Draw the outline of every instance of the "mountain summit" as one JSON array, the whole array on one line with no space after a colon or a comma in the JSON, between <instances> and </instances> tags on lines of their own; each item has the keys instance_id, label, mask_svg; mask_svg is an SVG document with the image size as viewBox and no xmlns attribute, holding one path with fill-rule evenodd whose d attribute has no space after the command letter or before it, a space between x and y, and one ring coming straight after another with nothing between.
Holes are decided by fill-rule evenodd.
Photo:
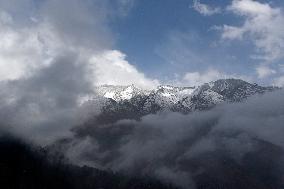
<instances>
[{"instance_id":1,"label":"mountain summit","mask_svg":"<svg viewBox=\"0 0 284 189\"><path fill-rule=\"evenodd\" d=\"M274 87L265 87L254 84L238 79L221 79L216 81L210 82L199 86L189 87L180 87L168 85L162 85L152 90L146 90L139 88L135 85L123 86L103 85L96 88L96 95L89 98L89 102L96 104L96 107L100 107L101 115L107 115L108 119L111 117L115 120L123 118L138 118L145 115L165 111L170 111L184 113L189 113L198 110L206 110L211 108L218 104L226 102L232 103L233 102L240 102L253 95L260 94L278 89Z\"/></svg>"}]
</instances>

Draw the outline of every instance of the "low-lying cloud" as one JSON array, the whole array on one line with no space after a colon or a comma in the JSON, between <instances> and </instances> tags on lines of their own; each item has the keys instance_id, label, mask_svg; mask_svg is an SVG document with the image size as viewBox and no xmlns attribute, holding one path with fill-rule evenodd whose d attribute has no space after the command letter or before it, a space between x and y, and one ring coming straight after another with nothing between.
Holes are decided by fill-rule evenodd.
<instances>
[{"instance_id":1,"label":"low-lying cloud","mask_svg":"<svg viewBox=\"0 0 284 189\"><path fill-rule=\"evenodd\" d=\"M212 171L205 162L212 160L214 164L221 166L214 168L218 170L223 168L219 163L226 159L236 163L232 168L232 173L236 172L234 166L245 166L245 160L251 153L254 157L263 156L257 153L266 153L270 156L277 159L279 154L273 151L274 148L279 149L282 154L279 161L274 163L283 168L283 159L284 141L283 137L284 129L283 125L284 119L284 94L281 89L280 91L269 93L262 96L255 96L242 103L234 104L226 104L220 105L213 109L208 111L192 113L188 115L184 115L177 113L163 113L155 115L149 115L142 118L141 121L129 120L121 120L113 124L101 124L94 122L77 127L73 130L76 136L71 143L66 153L75 163L86 164L91 166L125 172L129 174L135 174L150 175L173 183L188 188L194 187L197 175ZM211 154L210 159L206 159L208 154ZM225 174L226 170L224 171L219 174ZM279 173L283 176L283 172Z\"/></svg>"}]
</instances>

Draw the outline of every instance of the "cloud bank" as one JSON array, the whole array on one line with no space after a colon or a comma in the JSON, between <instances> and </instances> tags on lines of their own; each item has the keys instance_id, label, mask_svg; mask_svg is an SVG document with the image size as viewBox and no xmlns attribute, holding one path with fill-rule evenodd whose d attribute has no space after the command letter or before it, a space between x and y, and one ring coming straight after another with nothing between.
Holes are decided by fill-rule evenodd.
<instances>
[{"instance_id":1,"label":"cloud bank","mask_svg":"<svg viewBox=\"0 0 284 189\"><path fill-rule=\"evenodd\" d=\"M194 188L198 179L198 175L209 174L213 171L217 171L220 178L235 180L230 175L240 169L242 174L249 174L250 169L245 166L251 166L252 162L246 162L247 158L252 157L259 161L264 154L268 154L269 157L279 159L274 161L269 166L284 167L283 158L284 142L282 134L284 131L283 123L284 119L284 95L283 90L265 94L266 95L252 97L242 103L221 105L209 111L197 112L188 115L184 115L177 113L165 113L154 115L148 115L144 117L139 121L131 120L121 120L112 124L103 124L92 122L76 128L74 130L76 138L70 143L65 146L67 156L76 163L82 164L134 174L150 175L186 188ZM225 159L232 163L227 171L221 163ZM271 168L271 172L267 172L267 177L269 177L277 172L276 168ZM284 174L281 170L275 179L279 182ZM260 167L266 166L267 159L263 162L256 165ZM210 167L212 162L217 167ZM237 173L234 177L241 178ZM271 151L271 149L279 149L275 151ZM223 170L218 172L219 168Z\"/></svg>"},{"instance_id":2,"label":"cloud bank","mask_svg":"<svg viewBox=\"0 0 284 189\"><path fill-rule=\"evenodd\" d=\"M90 60L90 65L94 72L94 80L96 85L101 85L105 84L112 85L129 85L134 84L144 89L152 89L159 85L159 80L154 80L148 79L144 74L139 72L134 66L128 63L126 59L126 55L116 50L106 51L96 56L93 56Z\"/></svg>"},{"instance_id":3,"label":"cloud bank","mask_svg":"<svg viewBox=\"0 0 284 189\"><path fill-rule=\"evenodd\" d=\"M95 93L94 86L104 84L136 84L143 88L151 88L158 84L157 80L149 79L126 60L126 56L118 50L113 50L114 39L109 27L109 22L120 15L125 17L128 2L133 5L133 1L117 1L115 5L107 1L54 0L44 1L25 0L20 3L18 1L2 0L0 4L0 85L2 89L0 93L2 126L9 127L10 132L16 132L26 138L33 139L44 144L50 142L55 138L70 135L69 129L80 122L78 116L82 110L80 100L91 93ZM116 9L123 8L123 14ZM67 4L69 8L65 9Z\"/></svg>"}]
</instances>

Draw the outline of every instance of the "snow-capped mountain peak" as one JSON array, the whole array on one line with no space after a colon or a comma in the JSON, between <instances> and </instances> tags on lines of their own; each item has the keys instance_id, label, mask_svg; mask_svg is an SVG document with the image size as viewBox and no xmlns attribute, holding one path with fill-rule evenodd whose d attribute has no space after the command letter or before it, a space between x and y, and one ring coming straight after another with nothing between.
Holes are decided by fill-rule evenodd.
<instances>
[{"instance_id":1,"label":"snow-capped mountain peak","mask_svg":"<svg viewBox=\"0 0 284 189\"><path fill-rule=\"evenodd\" d=\"M146 91L148 90L143 90L140 88L139 88L132 84L133 85L123 86L105 85L100 86L96 88L96 91L98 94L99 95L109 99L111 99L117 102L125 100L129 100L134 97L138 95L145 95L150 92Z\"/></svg>"},{"instance_id":2,"label":"snow-capped mountain peak","mask_svg":"<svg viewBox=\"0 0 284 189\"><path fill-rule=\"evenodd\" d=\"M263 87L255 84L251 84L242 80L236 79L223 79L208 83L195 87L179 87L168 85L162 85L152 90L145 90L135 86L136 85L120 86L106 85L98 86L96 89L96 96L90 101L95 101L94 103L98 107L102 107L102 112L107 113L112 112L111 115L116 115L121 118L130 118L142 116L151 113L156 113L160 111L172 111L184 113L188 113L197 110L206 110L218 104L226 102L238 102L243 100L250 96L257 94L261 94L270 91L276 90L278 88L270 87Z\"/></svg>"}]
</instances>

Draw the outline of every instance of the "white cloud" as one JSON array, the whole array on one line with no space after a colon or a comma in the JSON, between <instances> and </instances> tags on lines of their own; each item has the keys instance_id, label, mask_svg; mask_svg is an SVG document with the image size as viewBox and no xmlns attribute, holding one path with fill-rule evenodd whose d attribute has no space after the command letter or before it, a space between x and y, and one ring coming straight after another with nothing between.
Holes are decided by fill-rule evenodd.
<instances>
[{"instance_id":1,"label":"white cloud","mask_svg":"<svg viewBox=\"0 0 284 189\"><path fill-rule=\"evenodd\" d=\"M108 50L100 54L93 56L90 60L91 67L94 71L93 75L94 79L96 85L101 85L105 84L112 85L127 85L134 84L142 88L150 89L153 88L160 83L156 80L152 80L147 78L144 74L140 72L132 65L126 60L126 55L119 51L115 50Z\"/></svg>"},{"instance_id":2,"label":"white cloud","mask_svg":"<svg viewBox=\"0 0 284 189\"><path fill-rule=\"evenodd\" d=\"M221 11L221 9L217 7L212 7L206 4L201 3L200 0L193 0L193 7L196 11L205 16L209 16L220 13Z\"/></svg>"},{"instance_id":3,"label":"white cloud","mask_svg":"<svg viewBox=\"0 0 284 189\"><path fill-rule=\"evenodd\" d=\"M45 1L38 4L36 15L28 12L32 12L35 4L32 0L21 1L21 6L18 6L18 1L8 1L4 0L0 2L0 81L7 80L13 80L31 76L38 70L50 64L56 57L61 55L65 52L72 51L80 55L87 52L91 53L102 49L106 47L107 41L113 39L108 39L108 28L104 22L106 18L97 15L100 13L92 13L86 8L86 4L76 0L68 1L64 0L60 1ZM76 13L76 17L73 12L67 11L65 7L67 3ZM25 6L27 10L20 8Z\"/></svg>"},{"instance_id":4,"label":"white cloud","mask_svg":"<svg viewBox=\"0 0 284 189\"><path fill-rule=\"evenodd\" d=\"M203 72L189 72L184 75L181 82L179 82L183 85L190 86L196 86L213 81L220 79L234 78L238 78L243 79L247 81L249 81L252 79L248 77L235 74L227 74L219 71L215 69L208 69L207 71Z\"/></svg>"},{"instance_id":5,"label":"white cloud","mask_svg":"<svg viewBox=\"0 0 284 189\"><path fill-rule=\"evenodd\" d=\"M0 80L12 79L16 79L24 75L27 69L35 67L38 62L41 55L43 46L37 39L37 32L30 29L21 29L15 30L9 25L13 23L12 17L6 12L1 12L0 23Z\"/></svg>"},{"instance_id":6,"label":"white cloud","mask_svg":"<svg viewBox=\"0 0 284 189\"><path fill-rule=\"evenodd\" d=\"M260 66L256 68L256 69L258 76L258 78L264 78L272 75L276 73L276 71L267 66L263 65Z\"/></svg>"},{"instance_id":7,"label":"white cloud","mask_svg":"<svg viewBox=\"0 0 284 189\"><path fill-rule=\"evenodd\" d=\"M106 13L99 12L104 11L104 7L92 7L95 9L101 10L92 14L86 4L77 0L67 1L59 1L51 0L40 5L38 14L31 18L27 17L25 25L22 20L13 19L15 16L0 8L0 81L19 79L23 77L29 77L38 70L50 65L56 57L60 56L66 52L73 52L79 56L81 60L81 64L91 64L96 78L92 83L103 84L113 84L117 85L136 84L144 88L150 88L158 84L158 80L151 80L146 78L146 76L125 60L126 55L117 50L106 50L111 48L112 40L106 24ZM76 16L71 12L64 8L67 2L69 6L72 6L76 12ZM134 1L124 0L119 2L125 5ZM8 1L9 7L18 8L12 6Z\"/></svg>"},{"instance_id":8,"label":"white cloud","mask_svg":"<svg viewBox=\"0 0 284 189\"><path fill-rule=\"evenodd\" d=\"M251 0L233 0L231 5L228 8L228 10L244 18L245 20L243 25L239 26L224 25L222 32L222 38L232 40L236 39L239 40L246 38L252 41L255 45L257 54L251 57L258 59L265 60L263 61L272 62L284 58L284 21L284 15L281 9L272 7L266 3L261 3L257 1Z\"/></svg>"},{"instance_id":9,"label":"white cloud","mask_svg":"<svg viewBox=\"0 0 284 189\"><path fill-rule=\"evenodd\" d=\"M273 83L275 85L280 87L284 87L284 76L279 76L281 77L276 78Z\"/></svg>"},{"instance_id":10,"label":"white cloud","mask_svg":"<svg viewBox=\"0 0 284 189\"><path fill-rule=\"evenodd\" d=\"M205 83L222 78L223 76L223 74L218 71L214 69L210 69L203 73L197 72L189 72L184 75L183 79L183 83L185 83L189 85L190 86L197 86L202 84Z\"/></svg>"},{"instance_id":11,"label":"white cloud","mask_svg":"<svg viewBox=\"0 0 284 189\"><path fill-rule=\"evenodd\" d=\"M52 23L44 21L35 21L34 19L26 26L19 27L17 22L13 20L11 16L5 12L3 13L0 20L0 81L9 80L14 80L30 76L40 69L50 65L57 56L61 56L65 52L72 51L78 54L94 51L94 49L80 45L69 44L64 41Z\"/></svg>"},{"instance_id":12,"label":"white cloud","mask_svg":"<svg viewBox=\"0 0 284 189\"><path fill-rule=\"evenodd\" d=\"M242 28L232 26L224 25L222 29L223 30L222 37L224 39L228 39L232 40L236 39L240 40L243 39L244 29ZM219 29L218 26L217 29Z\"/></svg>"},{"instance_id":13,"label":"white cloud","mask_svg":"<svg viewBox=\"0 0 284 189\"><path fill-rule=\"evenodd\" d=\"M257 1L253 0L233 0L231 6L227 8L241 15L254 17L257 16L257 18L261 14L266 17L266 16L270 16L278 11L278 10L271 8L269 4L263 3L263 4Z\"/></svg>"},{"instance_id":14,"label":"white cloud","mask_svg":"<svg viewBox=\"0 0 284 189\"><path fill-rule=\"evenodd\" d=\"M96 84L118 84L122 85L133 83L146 88L159 83L155 80L147 79L143 74L125 60L126 56L119 51L112 49L113 40L108 23L108 11L105 11L106 6L111 6L103 1L57 0L42 1L35 4L34 0L24 0L19 2L15 0L0 0L0 84L1 88L0 95L0 126L4 122L12 125L11 130L16 133L31 140L35 140L43 144L51 142L55 138L70 134L69 129L81 121L79 114L81 110L80 99L92 93ZM68 4L69 9L65 9Z\"/></svg>"}]
</instances>

